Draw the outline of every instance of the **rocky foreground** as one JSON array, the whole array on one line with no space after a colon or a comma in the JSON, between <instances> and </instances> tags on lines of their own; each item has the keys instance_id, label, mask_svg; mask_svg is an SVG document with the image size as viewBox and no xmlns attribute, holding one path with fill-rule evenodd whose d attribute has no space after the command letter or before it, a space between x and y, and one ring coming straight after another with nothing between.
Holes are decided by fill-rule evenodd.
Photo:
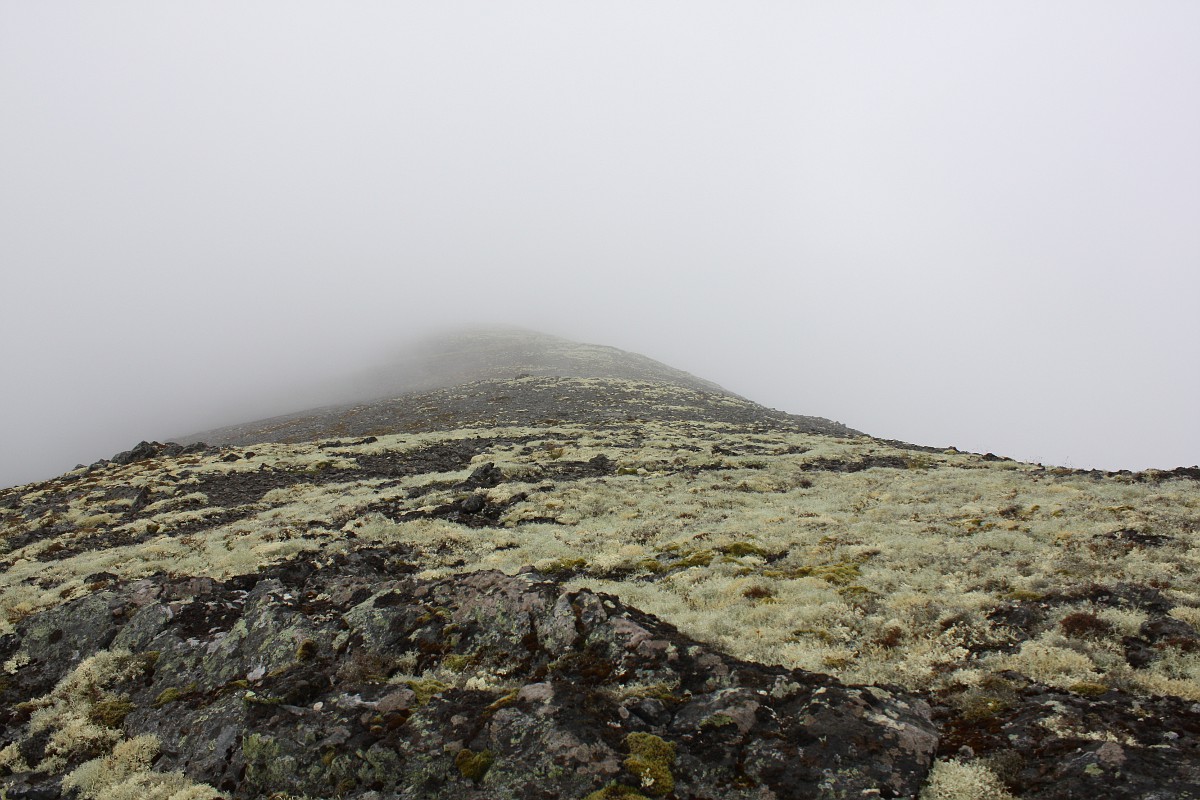
<instances>
[{"instance_id":1,"label":"rocky foreground","mask_svg":"<svg viewBox=\"0 0 1200 800\"><path fill-rule=\"evenodd\" d=\"M848 687L823 676L744 663L709 649L609 596L568 591L541 576L481 572L439 580L416 579L405 552L371 548L324 561L306 559L226 581L149 579L123 585L96 574L96 593L24 621L3 654L21 652L44 668L20 671L6 692L39 699L6 708L9 730L26 729L8 760L12 764L72 767L101 750L105 739L155 740L153 763L112 755L71 772L65 783L98 798L133 779L152 787L160 774L175 772L241 798L282 792L313 797L721 797L910 796L918 792L940 737L923 700L881 688ZM8 797L57 796L56 770L21 771L8 785ZM465 679L425 677L442 671ZM78 652L94 654L75 664Z\"/></svg>"}]
</instances>

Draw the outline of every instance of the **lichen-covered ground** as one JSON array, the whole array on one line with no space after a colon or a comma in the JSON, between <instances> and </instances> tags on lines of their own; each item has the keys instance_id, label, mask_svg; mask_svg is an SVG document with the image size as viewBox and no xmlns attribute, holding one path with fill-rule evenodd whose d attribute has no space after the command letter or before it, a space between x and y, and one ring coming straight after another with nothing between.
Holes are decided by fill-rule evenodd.
<instances>
[{"instance_id":1,"label":"lichen-covered ground","mask_svg":"<svg viewBox=\"0 0 1200 800\"><path fill-rule=\"evenodd\" d=\"M52 481L0 491L0 633L9 633L25 617L89 595L108 580L130 581L157 574L224 579L294 558L327 557L368 546L404 546L429 579L478 570L527 571L611 595L741 659L832 674L847 682L891 685L925 693L974 720L1005 713L1015 681L1029 680L1083 698L1160 696L1200 704L1200 484L1194 471L1101 474L1049 468L979 455L893 445L862 436L815 434L810 424L722 395L622 380L522 379L455 391L460 407L494 405L508 411L456 417L456 427L439 429L432 409L410 433L387 433L378 408L356 410L350 436L284 444L246 434L247 444L80 469ZM580 398L632 397L589 424ZM10 677L26 667L17 653L2 668ZM1112 732L1059 731L1082 740ZM554 398L571 413L547 414Z\"/></svg>"}]
</instances>

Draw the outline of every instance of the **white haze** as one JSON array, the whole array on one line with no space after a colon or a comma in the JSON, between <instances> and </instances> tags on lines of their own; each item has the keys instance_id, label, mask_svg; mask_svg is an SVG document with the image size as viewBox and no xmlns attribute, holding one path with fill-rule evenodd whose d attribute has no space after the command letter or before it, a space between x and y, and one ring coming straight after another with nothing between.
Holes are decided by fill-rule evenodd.
<instances>
[{"instance_id":1,"label":"white haze","mask_svg":"<svg viewBox=\"0 0 1200 800\"><path fill-rule=\"evenodd\" d=\"M1200 4L1189 2L435 2L0 2L0 486L39 479L152 439L303 407L311 378L364 365L415 333L467 323L508 323L642 352L775 408L830 417L879 436L1083 467L1170 467L1200 462L1200 145Z\"/></svg>"}]
</instances>

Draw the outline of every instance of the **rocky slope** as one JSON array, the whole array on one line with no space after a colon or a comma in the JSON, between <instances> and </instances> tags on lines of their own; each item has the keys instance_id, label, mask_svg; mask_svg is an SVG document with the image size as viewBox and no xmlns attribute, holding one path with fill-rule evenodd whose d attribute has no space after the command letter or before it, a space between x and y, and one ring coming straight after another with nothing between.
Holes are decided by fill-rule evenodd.
<instances>
[{"instance_id":1,"label":"rocky slope","mask_svg":"<svg viewBox=\"0 0 1200 800\"><path fill-rule=\"evenodd\" d=\"M1197 472L1083 473L874 440L831 422L775 412L647 361L608 352L600 375L583 348L554 340L562 361L536 375L538 349L508 343L490 366L512 376L445 367L456 384L214 432L223 445L146 445L51 481L0 491L0 728L0 783L9 798L413 797L544 798L1070 797L1183 798L1200 796L1200 485Z\"/></svg>"}]
</instances>

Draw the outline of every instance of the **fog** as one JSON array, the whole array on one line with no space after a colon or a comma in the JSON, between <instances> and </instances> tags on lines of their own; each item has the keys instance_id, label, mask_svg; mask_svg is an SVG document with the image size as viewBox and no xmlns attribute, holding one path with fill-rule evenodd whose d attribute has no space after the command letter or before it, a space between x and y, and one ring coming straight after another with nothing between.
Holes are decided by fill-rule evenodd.
<instances>
[{"instance_id":1,"label":"fog","mask_svg":"<svg viewBox=\"0 0 1200 800\"><path fill-rule=\"evenodd\" d=\"M875 435L1083 468L1172 467L1200 462L1200 146L1200 4L1185 2L774 3L646 2L28 2L0 1L0 486L40 479L151 440L305 407L312 382L371 364L397 344L444 326L502 322L641 352L777 409L832 418Z\"/></svg>"}]
</instances>

